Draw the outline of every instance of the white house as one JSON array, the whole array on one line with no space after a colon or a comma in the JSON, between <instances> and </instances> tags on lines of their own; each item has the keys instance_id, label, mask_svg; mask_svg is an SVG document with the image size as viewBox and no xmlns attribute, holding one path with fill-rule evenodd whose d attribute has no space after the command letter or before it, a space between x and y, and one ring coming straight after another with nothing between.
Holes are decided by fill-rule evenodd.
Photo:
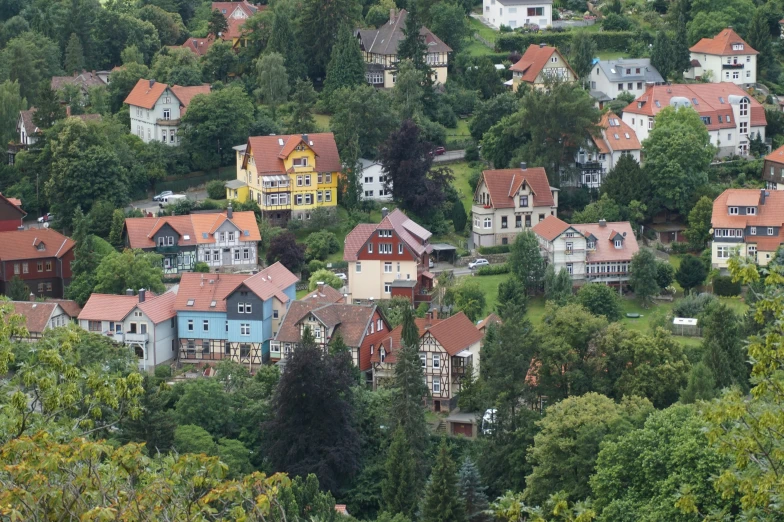
<instances>
[{"instance_id":1,"label":"white house","mask_svg":"<svg viewBox=\"0 0 784 522\"><path fill-rule=\"evenodd\" d=\"M108 336L117 342L122 343L129 347L137 356L139 370L150 371L156 366L176 359L177 349L177 332L175 302L177 294L177 287L161 295L148 295L144 289L140 289L137 298L130 289L126 295L92 294L78 316L78 323L84 330Z\"/></svg>"},{"instance_id":2,"label":"white house","mask_svg":"<svg viewBox=\"0 0 784 522\"><path fill-rule=\"evenodd\" d=\"M619 94L627 92L636 97L643 94L650 85L660 85L665 83L659 72L650 63L650 58L638 58L636 59L623 59L595 62L590 75L590 94L597 100L600 109L605 102L616 99Z\"/></svg>"},{"instance_id":3,"label":"white house","mask_svg":"<svg viewBox=\"0 0 784 522\"><path fill-rule=\"evenodd\" d=\"M590 144L586 147L581 147L575 155L575 166L579 173L579 178L574 181L574 185L597 189L600 187L606 174L613 169L622 156L630 155L639 163L641 159L641 145L633 129L612 112L607 112L602 117L599 124L601 131L600 136L593 136Z\"/></svg>"},{"instance_id":4,"label":"white house","mask_svg":"<svg viewBox=\"0 0 784 522\"><path fill-rule=\"evenodd\" d=\"M552 0L483 0L482 16L485 22L498 29L502 25L514 28L529 25L537 25L543 29L552 25Z\"/></svg>"},{"instance_id":5,"label":"white house","mask_svg":"<svg viewBox=\"0 0 784 522\"><path fill-rule=\"evenodd\" d=\"M362 158L360 162L362 166L362 170L360 177L362 188L362 200L385 201L392 201L392 191L385 187L386 176L379 162Z\"/></svg>"},{"instance_id":6,"label":"white house","mask_svg":"<svg viewBox=\"0 0 784 522\"><path fill-rule=\"evenodd\" d=\"M745 42L730 26L713 38L703 38L691 48L691 67L685 72L684 77L691 79L705 79L709 77L711 83L731 82L737 85L748 86L756 83L757 69L757 57L759 53Z\"/></svg>"},{"instance_id":7,"label":"white house","mask_svg":"<svg viewBox=\"0 0 784 522\"><path fill-rule=\"evenodd\" d=\"M138 136L146 143L153 141L159 141L174 146L180 144L178 130L181 119L194 96L201 94L210 94L210 85L206 85L188 87L172 86L152 80L140 79L123 103L130 105L130 132Z\"/></svg>"},{"instance_id":8,"label":"white house","mask_svg":"<svg viewBox=\"0 0 784 522\"><path fill-rule=\"evenodd\" d=\"M644 142L654 125L654 118L665 106L690 107L698 112L709 133L711 143L718 147L718 156L725 156L733 154L748 155L750 140L758 134L764 142L766 119L763 106L736 84L727 82L717 84L707 83L651 86L639 97L623 110L622 120L635 131L640 142Z\"/></svg>"},{"instance_id":9,"label":"white house","mask_svg":"<svg viewBox=\"0 0 784 522\"><path fill-rule=\"evenodd\" d=\"M629 222L607 222L602 220L598 223L570 225L554 216L550 216L532 228L539 241L541 252L547 264L552 264L556 272L565 269L570 275L575 283L592 282L601 282L607 284L618 284L629 280L630 274L630 266L632 257L639 249L635 236Z\"/></svg>"}]
</instances>

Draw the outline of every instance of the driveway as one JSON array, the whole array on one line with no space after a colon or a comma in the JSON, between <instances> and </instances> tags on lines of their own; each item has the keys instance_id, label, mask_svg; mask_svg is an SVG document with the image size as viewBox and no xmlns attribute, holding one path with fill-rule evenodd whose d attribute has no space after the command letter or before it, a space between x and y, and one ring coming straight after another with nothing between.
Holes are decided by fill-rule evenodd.
<instances>
[{"instance_id":1,"label":"driveway","mask_svg":"<svg viewBox=\"0 0 784 522\"><path fill-rule=\"evenodd\" d=\"M150 199L135 201L130 203L126 210L130 210L137 209L143 212L149 212L156 214L160 208L159 203ZM207 198L207 194L206 190L198 190L194 191L189 191L185 193L189 200L200 201Z\"/></svg>"},{"instance_id":2,"label":"driveway","mask_svg":"<svg viewBox=\"0 0 784 522\"><path fill-rule=\"evenodd\" d=\"M462 161L465 156L465 150L455 150L451 151L446 151L443 155L435 156L433 160L434 163L442 163L455 162Z\"/></svg>"}]
</instances>

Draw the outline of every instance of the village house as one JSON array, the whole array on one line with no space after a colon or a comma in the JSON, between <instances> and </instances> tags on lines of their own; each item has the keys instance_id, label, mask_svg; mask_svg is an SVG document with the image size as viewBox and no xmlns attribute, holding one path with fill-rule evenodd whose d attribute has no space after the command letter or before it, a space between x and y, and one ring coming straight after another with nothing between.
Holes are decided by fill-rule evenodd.
<instances>
[{"instance_id":1,"label":"village house","mask_svg":"<svg viewBox=\"0 0 784 522\"><path fill-rule=\"evenodd\" d=\"M368 84L380 88L391 88L395 85L399 62L398 55L398 46L405 36L404 31L406 25L407 13L405 9L398 11L391 9L389 21L377 29L356 29L354 34L358 38L366 65L366 80ZM431 78L434 84L441 84L446 83L449 58L452 49L425 27L421 27L420 36L427 49L425 59L432 72Z\"/></svg>"},{"instance_id":2,"label":"village house","mask_svg":"<svg viewBox=\"0 0 784 522\"><path fill-rule=\"evenodd\" d=\"M665 85L648 87L647 91L623 110L622 120L635 131L640 142L646 139L653 128L655 116L664 108L670 106L677 108L686 107L694 109L707 127L710 137L710 142L718 148L717 155L721 157L734 154L745 156L749 153L750 140L758 135L765 141L765 127L767 123L763 106L740 87L730 82L715 83Z\"/></svg>"},{"instance_id":3,"label":"village house","mask_svg":"<svg viewBox=\"0 0 784 522\"><path fill-rule=\"evenodd\" d=\"M90 88L97 87L104 87L108 84L106 76L99 74L95 71L87 71L83 70L79 73L76 73L71 76L55 76L51 78L50 86L53 91L59 91L69 85L78 87L83 96L88 96Z\"/></svg>"},{"instance_id":4,"label":"village house","mask_svg":"<svg viewBox=\"0 0 784 522\"><path fill-rule=\"evenodd\" d=\"M590 74L590 95L597 100L599 108L603 108L604 103L616 99L620 94L628 93L636 97L643 94L648 87L654 85L663 85L665 81L657 70L651 64L649 58L640 58L632 59L623 58L615 60L598 61L594 64Z\"/></svg>"},{"instance_id":5,"label":"village house","mask_svg":"<svg viewBox=\"0 0 784 522\"><path fill-rule=\"evenodd\" d=\"M37 341L43 336L46 330L66 326L76 319L81 310L76 302L67 300L48 300L41 302L35 300L33 294L30 301L11 301L7 303L13 307L12 313L20 315L24 318L24 325L27 331L27 336L19 339L26 341Z\"/></svg>"},{"instance_id":6,"label":"village house","mask_svg":"<svg viewBox=\"0 0 784 522\"><path fill-rule=\"evenodd\" d=\"M345 237L344 260L348 262L348 303L361 304L380 299L389 299L397 296L408 297L415 306L422 302L429 302L431 297L428 293L432 288L434 276L429 270L429 255L433 249L429 242L431 233L410 219L398 208L389 213L385 207L382 211L382 221L378 224L359 224Z\"/></svg>"},{"instance_id":7,"label":"village house","mask_svg":"<svg viewBox=\"0 0 784 522\"><path fill-rule=\"evenodd\" d=\"M765 156L763 166L762 179L765 181L767 190L784 190L784 145Z\"/></svg>"},{"instance_id":8,"label":"village house","mask_svg":"<svg viewBox=\"0 0 784 522\"><path fill-rule=\"evenodd\" d=\"M70 284L72 275L71 267L74 257L75 241L49 228L36 229L5 231L0 234L0 294L6 294L10 281L15 277L19 277L36 297L62 298L66 287Z\"/></svg>"},{"instance_id":9,"label":"village house","mask_svg":"<svg viewBox=\"0 0 784 522\"><path fill-rule=\"evenodd\" d=\"M254 270L258 264L258 244L261 238L254 211L234 212L230 204L226 211L215 211L195 212L187 215L137 218L126 218L123 235L125 245L130 248L156 252L162 255L164 273L173 274L192 270L197 261L207 263L211 269L230 268L236 270Z\"/></svg>"},{"instance_id":10,"label":"village house","mask_svg":"<svg viewBox=\"0 0 784 522\"><path fill-rule=\"evenodd\" d=\"M123 102L130 106L130 132L138 136L146 143L157 141L173 146L180 145L178 131L182 116L184 116L191 101L196 96L202 94L209 94L211 87L206 84L198 86L185 87L174 85L170 86L164 83L153 80L140 79Z\"/></svg>"},{"instance_id":11,"label":"village house","mask_svg":"<svg viewBox=\"0 0 784 522\"><path fill-rule=\"evenodd\" d=\"M8 164L12 166L15 162L15 157L18 152L26 149L37 142L40 129L34 124L34 115L37 109L33 107L27 110L20 111L17 120L16 130L19 135L19 141L13 141L8 144ZM75 117L85 121L101 121L101 114L83 114L72 116L69 113L68 117Z\"/></svg>"},{"instance_id":12,"label":"village house","mask_svg":"<svg viewBox=\"0 0 784 522\"><path fill-rule=\"evenodd\" d=\"M21 201L16 198L7 197L0 193L0 232L17 230L23 226L23 219L27 214L21 207Z\"/></svg>"},{"instance_id":13,"label":"village house","mask_svg":"<svg viewBox=\"0 0 784 522\"><path fill-rule=\"evenodd\" d=\"M359 160L362 167L362 171L360 175L362 199L368 201L379 201L386 202L392 200L392 190L386 186L387 180L387 176L379 162L362 158Z\"/></svg>"},{"instance_id":14,"label":"village house","mask_svg":"<svg viewBox=\"0 0 784 522\"><path fill-rule=\"evenodd\" d=\"M174 308L177 292L177 287L163 294L157 296L140 288L137 296L133 294L133 290L128 290L126 295L92 294L78 316L79 325L84 330L109 337L116 342L126 345L137 356L139 371L152 371L156 366L174 361L177 354L177 334L176 313Z\"/></svg>"},{"instance_id":15,"label":"village house","mask_svg":"<svg viewBox=\"0 0 784 522\"><path fill-rule=\"evenodd\" d=\"M536 45L531 44L518 62L509 67L513 74L511 86L515 92L523 82L537 89L545 89L548 82L553 81L573 82L577 80L577 76L561 53L557 48L548 46L544 44Z\"/></svg>"},{"instance_id":16,"label":"village house","mask_svg":"<svg viewBox=\"0 0 784 522\"><path fill-rule=\"evenodd\" d=\"M278 262L253 275L185 273L182 277L175 306L177 317L179 341L179 363L210 364L226 359L245 365L252 371L270 359L270 342L275 336L290 304L295 300L297 277Z\"/></svg>"},{"instance_id":17,"label":"village house","mask_svg":"<svg viewBox=\"0 0 784 522\"><path fill-rule=\"evenodd\" d=\"M581 148L575 155L575 166L578 172L578 179L572 181L574 185L596 189L600 188L605 176L613 169L622 156L630 155L639 163L641 159L641 145L634 130L613 112L605 112L599 122L600 136L592 136L590 146Z\"/></svg>"},{"instance_id":18,"label":"village house","mask_svg":"<svg viewBox=\"0 0 784 522\"><path fill-rule=\"evenodd\" d=\"M558 189L550 186L545 170L540 167L528 168L524 162L518 169L483 170L476 188L472 208L473 224L472 228L473 242L476 247L486 247L510 244L519 233L530 228L551 215L556 215L558 203Z\"/></svg>"},{"instance_id":19,"label":"village house","mask_svg":"<svg viewBox=\"0 0 784 522\"><path fill-rule=\"evenodd\" d=\"M713 38L703 38L690 48L691 56L691 66L684 74L684 78L706 80L713 83L730 82L740 86L747 87L756 83L757 71L757 57L759 53L745 42L732 28L728 27Z\"/></svg>"},{"instance_id":20,"label":"village house","mask_svg":"<svg viewBox=\"0 0 784 522\"><path fill-rule=\"evenodd\" d=\"M389 335L391 328L376 305L356 305L321 301L312 299L293 301L285 316L274 340L271 344L270 360L274 362L285 358L298 347L306 327L310 329L317 345L326 350L338 334L351 353L352 363L361 371L366 373L367 381L371 382L371 357L381 338Z\"/></svg>"},{"instance_id":21,"label":"village house","mask_svg":"<svg viewBox=\"0 0 784 522\"><path fill-rule=\"evenodd\" d=\"M761 266L766 266L775 256L775 252L784 240L784 191L761 189L727 189L714 201L711 222L713 231L712 252L712 267L726 272L728 259L735 253L751 258Z\"/></svg>"},{"instance_id":22,"label":"village house","mask_svg":"<svg viewBox=\"0 0 784 522\"><path fill-rule=\"evenodd\" d=\"M226 183L227 199L243 201L252 200L258 204L265 219L278 226L283 226L291 219L309 221L314 210L321 208L334 211L337 204L337 190L338 180L342 167L333 133L317 133L297 135L279 135L250 137L246 145L234 147L237 154L237 179Z\"/></svg>"},{"instance_id":23,"label":"village house","mask_svg":"<svg viewBox=\"0 0 784 522\"><path fill-rule=\"evenodd\" d=\"M212 2L211 11L218 10L226 19L228 29L217 36L223 41L230 43L237 53L241 47L247 46L248 38L244 31L244 26L248 18L268 7L264 5L257 5L251 4L245 0L237 2ZM205 38L190 37L180 46L173 46L188 49L201 57L205 55L216 40L214 34L210 34Z\"/></svg>"},{"instance_id":24,"label":"village house","mask_svg":"<svg viewBox=\"0 0 784 522\"><path fill-rule=\"evenodd\" d=\"M432 406L435 411L451 411L456 405L456 399L465 382L467 368L471 366L475 377L480 372L480 343L484 334L460 311L455 315L445 319L432 317L415 320L419 333L419 355L427 386L432 397ZM390 380L394 374L394 366L397 361L397 355L402 347L402 325L399 325L388 334L382 337L375 346L371 358L373 388L377 388Z\"/></svg>"},{"instance_id":25,"label":"village house","mask_svg":"<svg viewBox=\"0 0 784 522\"><path fill-rule=\"evenodd\" d=\"M566 270L576 285L588 282L597 282L615 285L629 281L631 259L639 249L633 230L629 222L607 222L601 219L598 223L584 224L568 224L554 216L550 216L532 228L539 242L541 252L547 264L552 265L555 271Z\"/></svg>"},{"instance_id":26,"label":"village house","mask_svg":"<svg viewBox=\"0 0 784 522\"><path fill-rule=\"evenodd\" d=\"M489 25L497 29L503 25L512 28L537 26L540 30L552 26L552 14L553 4L552 0L483 0L482 19Z\"/></svg>"}]
</instances>

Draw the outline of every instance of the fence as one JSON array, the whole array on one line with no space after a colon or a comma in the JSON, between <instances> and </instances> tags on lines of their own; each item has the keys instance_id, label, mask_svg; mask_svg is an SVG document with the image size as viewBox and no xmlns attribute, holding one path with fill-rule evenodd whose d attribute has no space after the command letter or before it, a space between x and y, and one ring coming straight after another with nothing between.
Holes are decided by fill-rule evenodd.
<instances>
[{"instance_id":1,"label":"fence","mask_svg":"<svg viewBox=\"0 0 784 522\"><path fill-rule=\"evenodd\" d=\"M484 38L477 32L474 33L474 38L475 38L483 44L488 47L492 49L496 48L495 47L495 43L489 41Z\"/></svg>"}]
</instances>

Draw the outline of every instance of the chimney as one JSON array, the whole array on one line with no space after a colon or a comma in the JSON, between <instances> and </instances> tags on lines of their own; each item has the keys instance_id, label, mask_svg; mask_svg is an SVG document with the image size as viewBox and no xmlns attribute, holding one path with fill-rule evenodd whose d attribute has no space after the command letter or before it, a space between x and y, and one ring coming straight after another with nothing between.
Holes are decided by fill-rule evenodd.
<instances>
[{"instance_id":1,"label":"chimney","mask_svg":"<svg viewBox=\"0 0 784 522\"><path fill-rule=\"evenodd\" d=\"M764 188L760 190L760 197L759 204L764 206L766 198L767 194L766 190Z\"/></svg>"},{"instance_id":2,"label":"chimney","mask_svg":"<svg viewBox=\"0 0 784 522\"><path fill-rule=\"evenodd\" d=\"M150 79L149 82L149 88L152 88L154 85L155 84L155 80L154 79Z\"/></svg>"},{"instance_id":3,"label":"chimney","mask_svg":"<svg viewBox=\"0 0 784 522\"><path fill-rule=\"evenodd\" d=\"M541 43L539 44L540 48L542 48L546 47L546 43Z\"/></svg>"},{"instance_id":4,"label":"chimney","mask_svg":"<svg viewBox=\"0 0 784 522\"><path fill-rule=\"evenodd\" d=\"M345 293L343 295L343 300L345 304L350 304L349 301L348 295L349 294Z\"/></svg>"},{"instance_id":5,"label":"chimney","mask_svg":"<svg viewBox=\"0 0 784 522\"><path fill-rule=\"evenodd\" d=\"M320 282L317 282L317 289L319 294L323 294L324 288L324 284L326 284L322 281L318 281Z\"/></svg>"},{"instance_id":6,"label":"chimney","mask_svg":"<svg viewBox=\"0 0 784 522\"><path fill-rule=\"evenodd\" d=\"M232 219L233 217L233 209L230 203L229 203L227 207L227 218Z\"/></svg>"},{"instance_id":7,"label":"chimney","mask_svg":"<svg viewBox=\"0 0 784 522\"><path fill-rule=\"evenodd\" d=\"M525 162L520 162L520 169L523 170L527 170L527 163Z\"/></svg>"},{"instance_id":8,"label":"chimney","mask_svg":"<svg viewBox=\"0 0 784 522\"><path fill-rule=\"evenodd\" d=\"M126 291L126 296L132 296L134 295L134 291L132 289L128 288Z\"/></svg>"},{"instance_id":9,"label":"chimney","mask_svg":"<svg viewBox=\"0 0 784 522\"><path fill-rule=\"evenodd\" d=\"M605 219L600 219L599 222L599 226L602 227L606 227L607 223Z\"/></svg>"},{"instance_id":10,"label":"chimney","mask_svg":"<svg viewBox=\"0 0 784 522\"><path fill-rule=\"evenodd\" d=\"M35 295L31 292L28 297L28 299L30 302L34 302L35 300Z\"/></svg>"},{"instance_id":11,"label":"chimney","mask_svg":"<svg viewBox=\"0 0 784 522\"><path fill-rule=\"evenodd\" d=\"M141 288L138 293L139 301L139 303L144 303L146 298L146 290L143 288Z\"/></svg>"},{"instance_id":12,"label":"chimney","mask_svg":"<svg viewBox=\"0 0 784 522\"><path fill-rule=\"evenodd\" d=\"M384 207L381 209L382 219L386 217L387 216L389 212L387 208L385 207Z\"/></svg>"},{"instance_id":13,"label":"chimney","mask_svg":"<svg viewBox=\"0 0 784 522\"><path fill-rule=\"evenodd\" d=\"M390 11L389 23L392 24L394 24L396 16L396 10L395 8L391 8Z\"/></svg>"}]
</instances>

